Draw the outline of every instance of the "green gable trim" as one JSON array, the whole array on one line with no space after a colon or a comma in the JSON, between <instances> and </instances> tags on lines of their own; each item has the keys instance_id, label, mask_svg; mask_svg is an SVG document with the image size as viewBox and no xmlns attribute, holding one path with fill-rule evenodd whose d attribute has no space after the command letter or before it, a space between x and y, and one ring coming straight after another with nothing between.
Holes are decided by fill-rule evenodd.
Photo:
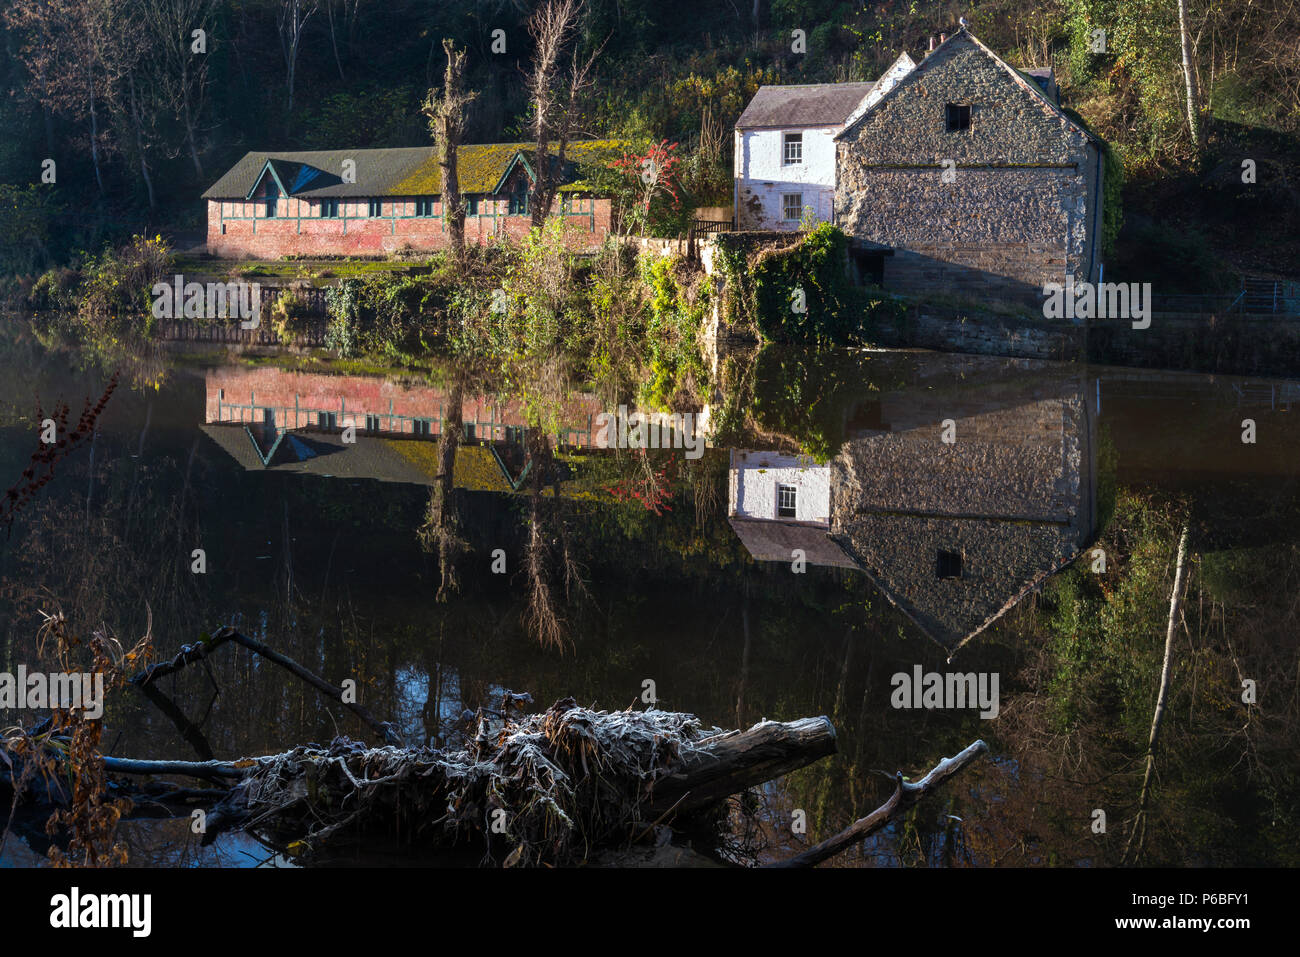
<instances>
[{"instance_id":1,"label":"green gable trim","mask_svg":"<svg viewBox=\"0 0 1300 957\"><path fill-rule=\"evenodd\" d=\"M291 195L277 173L270 159L264 163L262 170L257 177L248 191L244 198L245 201L251 201L267 173L269 172L280 191L281 195L288 199Z\"/></svg>"}]
</instances>

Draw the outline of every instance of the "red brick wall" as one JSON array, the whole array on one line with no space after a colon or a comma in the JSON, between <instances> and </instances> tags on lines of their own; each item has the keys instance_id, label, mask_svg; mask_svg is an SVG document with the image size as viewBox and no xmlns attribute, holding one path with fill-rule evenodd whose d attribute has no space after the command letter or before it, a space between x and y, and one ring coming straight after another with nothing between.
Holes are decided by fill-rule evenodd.
<instances>
[{"instance_id":1,"label":"red brick wall","mask_svg":"<svg viewBox=\"0 0 1300 957\"><path fill-rule=\"evenodd\" d=\"M424 385L406 385L374 377L326 375L266 367L253 369L226 368L209 371L206 376L206 422L259 421L261 417L247 410L225 408L218 403L276 409L276 424L285 429L316 425L315 411L336 411L340 428L352 424L363 430L367 413L380 416L383 431L412 432L411 422L389 423L387 415L433 419L432 434L437 435L440 415L446 413L449 390ZM500 401L492 397L478 396L463 399L462 416L465 422L496 422L495 434L480 426L476 438L504 439L504 426L526 426L523 404L517 401ZM600 409L596 397L580 393L570 401L563 417L566 427L585 432ZM301 411L299 421L293 422L294 402Z\"/></svg>"},{"instance_id":2,"label":"red brick wall","mask_svg":"<svg viewBox=\"0 0 1300 957\"><path fill-rule=\"evenodd\" d=\"M395 208L397 216L415 214L414 200L383 200L383 218L368 217L368 200L339 200L339 218L320 218L319 202L281 197L275 219L264 218L265 201L207 201L207 247L210 254L228 258L273 258L316 255L385 256L408 247L417 251L437 251L448 245L440 201L435 203L432 218L393 218ZM611 229L611 200L604 198L574 197L572 213L565 218L571 243L576 248L593 248L603 241ZM500 235L518 238L526 234L532 224L528 216L509 216L507 199L479 201L480 216L466 218L466 242L487 244ZM258 219L233 219L229 216L247 216L257 213Z\"/></svg>"}]
</instances>

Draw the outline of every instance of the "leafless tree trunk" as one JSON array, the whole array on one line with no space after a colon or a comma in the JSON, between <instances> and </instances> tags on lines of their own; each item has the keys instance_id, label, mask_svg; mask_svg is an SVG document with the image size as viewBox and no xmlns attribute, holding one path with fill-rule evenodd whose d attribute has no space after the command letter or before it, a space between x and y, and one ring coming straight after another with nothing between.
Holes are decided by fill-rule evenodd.
<instances>
[{"instance_id":1,"label":"leafless tree trunk","mask_svg":"<svg viewBox=\"0 0 1300 957\"><path fill-rule=\"evenodd\" d=\"M151 77L171 111L180 119L184 130L186 147L197 177L201 181L205 176L200 157L197 139L197 128L207 88L207 55L192 52L193 30L210 31L213 0L145 0L141 10L160 55L150 57Z\"/></svg>"},{"instance_id":2,"label":"leafless tree trunk","mask_svg":"<svg viewBox=\"0 0 1300 957\"><path fill-rule=\"evenodd\" d=\"M92 163L98 190L102 195L105 191L102 174L99 145L99 133L96 96L92 85L89 95L89 115L91 130L90 135ZM88 64L87 73L91 72Z\"/></svg>"},{"instance_id":3,"label":"leafless tree trunk","mask_svg":"<svg viewBox=\"0 0 1300 957\"><path fill-rule=\"evenodd\" d=\"M1172 667L1174 637L1178 620L1186 571L1187 550L1189 530L1185 522L1181 532L1177 554L1175 578L1171 594L1160 686L1150 732L1144 777L1140 796L1138 812L1131 835L1124 852L1124 859L1135 862L1141 854L1145 837L1146 814L1149 801L1155 763L1155 752L1167 703Z\"/></svg>"},{"instance_id":4,"label":"leafless tree trunk","mask_svg":"<svg viewBox=\"0 0 1300 957\"><path fill-rule=\"evenodd\" d=\"M535 46L533 71L527 83L533 106L532 122L535 141L535 175L531 218L533 227L540 227L550 213L557 192L581 94L591 85L591 75L599 48L582 58L577 49L572 49L567 81L561 84L559 65L566 51L573 43L578 21L585 8L585 0L548 0L529 20L528 29ZM552 142L556 144L554 158L549 154Z\"/></svg>"},{"instance_id":5,"label":"leafless tree trunk","mask_svg":"<svg viewBox=\"0 0 1300 957\"><path fill-rule=\"evenodd\" d=\"M424 106L438 150L444 220L447 224L453 256L459 261L463 258L466 209L459 187L458 176L458 149L464 134L465 109L477 94L464 92L465 51L456 50L453 39L443 39L443 46L447 59L443 90L440 95L430 90Z\"/></svg>"},{"instance_id":6,"label":"leafless tree trunk","mask_svg":"<svg viewBox=\"0 0 1300 957\"><path fill-rule=\"evenodd\" d=\"M1182 65L1185 82L1187 114L1190 134L1197 162L1199 163L1202 145L1199 98L1191 38L1188 25L1186 0L1178 0L1179 27L1181 47Z\"/></svg>"},{"instance_id":7,"label":"leafless tree trunk","mask_svg":"<svg viewBox=\"0 0 1300 957\"><path fill-rule=\"evenodd\" d=\"M129 110L134 130L139 163L141 172L147 191L149 206L151 210L156 208L156 202L147 155L142 112L136 90L135 76L133 72L128 74Z\"/></svg>"},{"instance_id":8,"label":"leafless tree trunk","mask_svg":"<svg viewBox=\"0 0 1300 957\"><path fill-rule=\"evenodd\" d=\"M279 27L279 34L286 63L287 77L287 101L286 130L291 122L293 107L296 72L296 65L299 54L303 29L307 20L318 10L318 4L314 2L304 11L304 0L282 0Z\"/></svg>"}]
</instances>

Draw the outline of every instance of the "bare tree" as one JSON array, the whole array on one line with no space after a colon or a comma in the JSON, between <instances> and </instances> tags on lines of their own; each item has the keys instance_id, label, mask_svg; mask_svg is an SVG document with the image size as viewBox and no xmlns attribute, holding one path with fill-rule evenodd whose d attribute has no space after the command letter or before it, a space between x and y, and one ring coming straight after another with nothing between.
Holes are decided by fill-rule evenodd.
<instances>
[{"instance_id":1,"label":"bare tree","mask_svg":"<svg viewBox=\"0 0 1300 957\"><path fill-rule=\"evenodd\" d=\"M1186 0L1178 0L1178 11L1182 64L1186 93L1186 105L1189 128L1196 159L1199 163L1202 146L1201 127L1199 111L1199 99L1192 41L1189 31Z\"/></svg>"},{"instance_id":2,"label":"bare tree","mask_svg":"<svg viewBox=\"0 0 1300 957\"><path fill-rule=\"evenodd\" d=\"M102 32L95 27L104 10L96 0L17 0L3 12L8 27L26 37L18 54L31 77L27 92L47 110L87 124L91 160L98 190L105 193L102 162L107 137L100 116L115 79L109 74L108 65L95 39Z\"/></svg>"},{"instance_id":3,"label":"bare tree","mask_svg":"<svg viewBox=\"0 0 1300 957\"><path fill-rule=\"evenodd\" d=\"M184 129L186 145L197 177L202 181L204 173L199 153L196 131L207 91L208 58L206 53L196 53L193 49L193 31L200 30L210 33L214 0L142 0L142 12L159 54L148 59L152 66L152 79L163 101L180 121Z\"/></svg>"},{"instance_id":4,"label":"bare tree","mask_svg":"<svg viewBox=\"0 0 1300 957\"><path fill-rule=\"evenodd\" d=\"M291 121L293 106L297 62L300 50L303 29L307 21L318 9L318 2L307 3L302 0L282 0L279 22L279 34L283 53L285 58L287 75L287 97L286 130Z\"/></svg>"},{"instance_id":5,"label":"bare tree","mask_svg":"<svg viewBox=\"0 0 1300 957\"><path fill-rule=\"evenodd\" d=\"M531 209L532 226L540 227L551 211L582 94L591 86L593 70L599 47L582 57L575 41L578 21L585 10L585 0L547 0L528 21L528 31L534 42L534 64L527 85L533 108L532 122L535 141L534 200ZM567 51L569 58L567 74L562 77L560 65ZM552 141L555 145L554 160L550 155Z\"/></svg>"},{"instance_id":6,"label":"bare tree","mask_svg":"<svg viewBox=\"0 0 1300 957\"><path fill-rule=\"evenodd\" d=\"M350 48L354 38L358 15L360 0L326 0L325 5L331 46L340 80L345 80L339 49L339 33L343 34L344 43ZM335 9L336 5L341 9L336 16Z\"/></svg>"},{"instance_id":7,"label":"bare tree","mask_svg":"<svg viewBox=\"0 0 1300 957\"><path fill-rule=\"evenodd\" d=\"M441 174L441 192L444 218L447 223L453 256L459 261L463 257L466 208L459 188L458 175L458 149L464 134L464 110L477 94L463 90L463 83L466 53L462 50L457 50L452 39L445 38L442 42L448 60L441 94L430 89L422 110L430 119L430 127L436 143Z\"/></svg>"}]
</instances>

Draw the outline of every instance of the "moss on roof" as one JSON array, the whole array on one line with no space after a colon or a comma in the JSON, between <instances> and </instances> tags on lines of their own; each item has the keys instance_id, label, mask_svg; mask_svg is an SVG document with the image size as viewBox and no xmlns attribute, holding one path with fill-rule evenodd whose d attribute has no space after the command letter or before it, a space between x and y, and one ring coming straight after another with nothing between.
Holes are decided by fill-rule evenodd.
<instances>
[{"instance_id":1,"label":"moss on roof","mask_svg":"<svg viewBox=\"0 0 1300 957\"><path fill-rule=\"evenodd\" d=\"M491 452L487 447L462 445L457 448L452 481L456 487L476 491L512 492L511 486ZM437 476L439 465L438 442L403 440L384 440L387 445L418 470L432 483Z\"/></svg>"},{"instance_id":2,"label":"moss on roof","mask_svg":"<svg viewBox=\"0 0 1300 957\"><path fill-rule=\"evenodd\" d=\"M321 197L429 196L441 194L441 173L435 147L418 148L248 153L202 195L210 199L242 199L250 194L269 160L279 175L283 170L300 188L287 181L283 183L292 196ZM518 156L531 166L534 146L525 143L465 144L458 150L458 178L462 194L486 194L493 193ZM579 171L583 164L606 162L621 155L626 144L615 139L572 142L566 152L566 164L560 176L564 191L580 190ZM357 182L344 182L332 171L342 169L345 159L355 162ZM310 176L312 170L319 170L324 175Z\"/></svg>"}]
</instances>

